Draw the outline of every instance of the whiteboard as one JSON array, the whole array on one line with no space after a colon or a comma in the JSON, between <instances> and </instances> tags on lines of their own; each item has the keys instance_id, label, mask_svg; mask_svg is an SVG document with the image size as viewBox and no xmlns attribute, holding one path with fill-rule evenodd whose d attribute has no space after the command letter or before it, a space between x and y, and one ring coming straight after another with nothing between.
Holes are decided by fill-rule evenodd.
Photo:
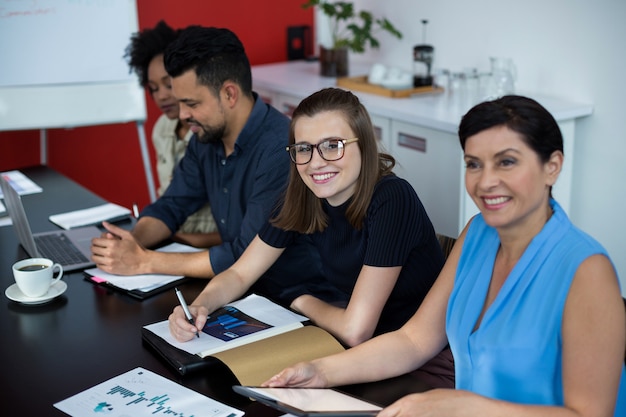
<instances>
[{"instance_id":1,"label":"whiteboard","mask_svg":"<svg viewBox=\"0 0 626 417\"><path fill-rule=\"evenodd\" d=\"M0 56L3 60L0 69L0 130L14 130L81 126L146 120L145 94L135 74L131 74L123 56L132 34L138 31L137 7L134 0L0 0Z\"/></svg>"}]
</instances>

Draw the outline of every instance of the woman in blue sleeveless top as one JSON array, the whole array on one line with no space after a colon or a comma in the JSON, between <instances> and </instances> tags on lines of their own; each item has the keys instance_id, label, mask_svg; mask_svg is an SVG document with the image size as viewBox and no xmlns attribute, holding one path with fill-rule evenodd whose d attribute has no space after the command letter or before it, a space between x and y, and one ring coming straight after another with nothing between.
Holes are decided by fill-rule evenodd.
<instances>
[{"instance_id":1,"label":"woman in blue sleeveless top","mask_svg":"<svg viewBox=\"0 0 626 417\"><path fill-rule=\"evenodd\" d=\"M330 386L377 380L403 374L420 366L449 341L455 360L456 389L439 389L406 396L383 410L379 417L407 415L480 416L626 416L626 384L624 362L626 317L615 269L604 248L592 238L574 226L550 193L564 162L562 137L555 119L534 100L518 96L507 96L477 105L464 116L459 129L466 165L465 181L467 190L480 210L461 234L434 286L412 319L398 331L383 335L343 353L288 368L268 381L268 386Z\"/></svg>"}]
</instances>

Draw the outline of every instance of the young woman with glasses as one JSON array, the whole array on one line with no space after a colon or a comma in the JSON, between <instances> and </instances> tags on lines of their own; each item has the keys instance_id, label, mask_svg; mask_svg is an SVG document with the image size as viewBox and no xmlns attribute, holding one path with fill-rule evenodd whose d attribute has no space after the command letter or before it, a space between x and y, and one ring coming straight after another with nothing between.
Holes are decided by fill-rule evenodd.
<instances>
[{"instance_id":1,"label":"young woman with glasses","mask_svg":"<svg viewBox=\"0 0 626 417\"><path fill-rule=\"evenodd\" d=\"M302 101L293 113L287 150L292 161L289 183L283 200L275 215L259 233L237 262L225 272L216 276L190 306L196 323L191 326L178 306L170 317L171 333L180 341L192 339L196 330L203 327L208 313L225 304L242 296L250 287L273 263L298 235L307 234L319 250L326 283L296 285L283 294L290 307L310 318L315 324L329 331L346 345L354 346L376 335L397 329L411 317L432 285L444 262L443 255L428 215L410 184L391 173L395 162L392 156L380 152L369 115L356 96L342 89L328 88L315 93ZM443 360L443 367L451 377L451 357Z\"/></svg>"}]
</instances>

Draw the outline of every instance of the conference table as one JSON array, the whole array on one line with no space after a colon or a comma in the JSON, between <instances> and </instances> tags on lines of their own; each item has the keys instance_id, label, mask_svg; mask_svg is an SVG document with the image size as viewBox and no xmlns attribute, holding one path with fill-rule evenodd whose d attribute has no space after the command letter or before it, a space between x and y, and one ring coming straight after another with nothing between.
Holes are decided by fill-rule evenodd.
<instances>
[{"instance_id":1,"label":"conference table","mask_svg":"<svg viewBox=\"0 0 626 417\"><path fill-rule=\"evenodd\" d=\"M47 303L36 305L21 304L10 300L5 296L0 304L0 356L2 363L0 371L0 415L51 416L66 416L54 404L121 374L139 367L147 369L197 392L243 411L249 416L276 416L282 413L234 393L230 387L238 382L228 368L216 366L208 371L182 376L165 362L142 342L141 329L144 325L165 320L178 302L174 291L166 291L142 301L84 280L82 271L64 274L63 280L68 284L65 293ZM46 166L36 166L19 170L42 188L44 192L21 196L34 233L58 228L47 219L49 215L96 206L107 202L63 175ZM404 395L429 389L426 383L410 374L380 382L339 387L344 391L383 405L387 405ZM10 268L14 262L29 257L19 244L12 226L0 227L0 286L3 291L15 282ZM193 300L207 282L200 279L191 279L179 286L189 300ZM131 220L121 226L129 228L133 226Z\"/></svg>"}]
</instances>

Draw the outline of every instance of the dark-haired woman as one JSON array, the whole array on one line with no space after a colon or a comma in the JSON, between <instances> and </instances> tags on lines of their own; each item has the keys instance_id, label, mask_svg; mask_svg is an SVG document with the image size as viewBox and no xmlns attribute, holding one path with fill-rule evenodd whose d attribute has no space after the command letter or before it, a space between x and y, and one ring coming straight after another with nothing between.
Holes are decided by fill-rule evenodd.
<instances>
[{"instance_id":1,"label":"dark-haired woman","mask_svg":"<svg viewBox=\"0 0 626 417\"><path fill-rule=\"evenodd\" d=\"M188 144L193 134L188 123L179 118L179 104L172 92L171 78L166 71L164 64L164 54L166 47L178 37L178 31L172 28L163 21L159 21L155 27L146 29L134 34L126 50L126 56L130 67L137 75L141 84L148 92L162 113L154 124L152 132L152 141L156 154L156 165L159 183L158 196L162 195L170 184L173 172L175 167L184 155ZM221 240L209 205L208 204L188 217L175 236L178 241L200 247L207 247L219 244Z\"/></svg>"}]
</instances>

